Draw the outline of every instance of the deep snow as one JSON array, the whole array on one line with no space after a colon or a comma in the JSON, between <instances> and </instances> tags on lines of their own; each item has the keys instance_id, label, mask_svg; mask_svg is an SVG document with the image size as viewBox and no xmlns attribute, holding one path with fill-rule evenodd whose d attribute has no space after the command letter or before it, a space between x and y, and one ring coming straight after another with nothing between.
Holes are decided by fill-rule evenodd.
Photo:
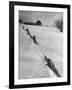
<instances>
[{"instance_id":1,"label":"deep snow","mask_svg":"<svg viewBox=\"0 0 72 90\"><path fill-rule=\"evenodd\" d=\"M19 25L19 79L32 78L50 77L55 77L54 73L52 72L51 71L45 64L46 64L45 60L43 59L43 55L45 55L53 61L58 69L58 70L62 77L63 73L63 33L59 32L59 30L57 28L53 27L36 26L28 25L24 25ZM31 34L31 35L35 35L37 40L39 44L40 45L35 45L25 30L27 28L28 28ZM23 27L23 26L24 26L24 30Z\"/></svg>"}]
</instances>

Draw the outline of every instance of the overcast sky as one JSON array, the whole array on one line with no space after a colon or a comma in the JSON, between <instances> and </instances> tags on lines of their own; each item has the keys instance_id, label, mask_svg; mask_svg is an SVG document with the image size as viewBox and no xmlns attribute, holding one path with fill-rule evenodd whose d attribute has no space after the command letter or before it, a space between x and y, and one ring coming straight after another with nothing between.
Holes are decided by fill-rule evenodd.
<instances>
[{"instance_id":1,"label":"overcast sky","mask_svg":"<svg viewBox=\"0 0 72 90\"><path fill-rule=\"evenodd\" d=\"M40 20L43 26L44 25L53 26L53 25L55 21L55 20L59 19L63 19L63 13L59 12L45 12L31 11L19 11L19 18L20 18L25 22L37 22L35 21Z\"/></svg>"}]
</instances>

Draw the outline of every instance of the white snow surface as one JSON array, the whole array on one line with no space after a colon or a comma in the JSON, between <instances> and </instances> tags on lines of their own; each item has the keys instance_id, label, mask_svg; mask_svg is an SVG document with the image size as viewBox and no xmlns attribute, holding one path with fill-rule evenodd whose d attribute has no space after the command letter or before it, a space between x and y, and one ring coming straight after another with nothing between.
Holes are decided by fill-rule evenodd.
<instances>
[{"instance_id":1,"label":"white snow surface","mask_svg":"<svg viewBox=\"0 0 72 90\"><path fill-rule=\"evenodd\" d=\"M48 68L47 68L45 64L47 63L45 61L43 55L45 55L49 58L51 59L58 69L58 70L62 77L63 73L63 33L59 32L59 30L57 28L53 27L37 26L27 25L19 25L19 79L34 78L49 77L55 77L55 76L52 71ZM39 44L40 45L35 45L31 39L29 35L27 35L27 32L25 30L27 28L28 28L28 31L29 29L31 35L33 36L34 34L36 37L36 39ZM23 26L24 26L25 29L24 28L23 30Z\"/></svg>"}]
</instances>

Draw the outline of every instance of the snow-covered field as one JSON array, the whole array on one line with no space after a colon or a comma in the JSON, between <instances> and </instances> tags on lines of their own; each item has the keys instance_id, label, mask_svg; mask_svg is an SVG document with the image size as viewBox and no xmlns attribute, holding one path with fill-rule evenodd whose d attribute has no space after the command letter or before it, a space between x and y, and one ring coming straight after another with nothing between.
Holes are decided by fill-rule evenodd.
<instances>
[{"instance_id":1,"label":"snow-covered field","mask_svg":"<svg viewBox=\"0 0 72 90\"><path fill-rule=\"evenodd\" d=\"M44 59L43 61L43 56L41 55L45 55L53 61L58 69L58 70L62 77L63 73L63 33L59 32L59 30L54 27L50 27L38 26L34 26L30 25L32 26L28 25L28 26L26 25L19 25L19 79L33 78L50 77L55 77L55 75L51 73L50 69L44 64L46 63ZM25 30L26 28L28 28L31 34L31 35L35 35L38 43L39 43L39 45L35 45L29 36L29 34L28 36ZM23 29L23 26L24 26L25 29Z\"/></svg>"}]
</instances>

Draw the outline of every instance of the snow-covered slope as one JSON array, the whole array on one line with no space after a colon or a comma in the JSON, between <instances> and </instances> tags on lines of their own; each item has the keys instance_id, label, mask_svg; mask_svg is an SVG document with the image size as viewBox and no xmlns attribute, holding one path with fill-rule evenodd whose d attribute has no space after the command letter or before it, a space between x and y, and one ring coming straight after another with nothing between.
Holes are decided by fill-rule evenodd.
<instances>
[{"instance_id":1,"label":"snow-covered slope","mask_svg":"<svg viewBox=\"0 0 72 90\"><path fill-rule=\"evenodd\" d=\"M53 61L58 69L61 75L63 74L63 33L60 33L59 30L53 27L49 27L37 26L27 25L29 26L25 25L27 26L24 25L24 27L25 29L23 29L23 25L20 25L19 30L19 52L20 58L19 62L20 60L20 65L19 69L20 73L20 78L29 78L27 77L32 78L38 78L41 74L41 77L49 77L53 75L48 75L50 74L47 69L44 64L45 64L42 59L43 59L41 55L41 54L44 55L45 55ZM31 35L35 35L36 37L37 42L38 40L39 45L35 45L33 42L27 34L25 30L26 28L28 28L29 32L30 30ZM32 71L31 75L29 74L29 70L33 70ZM31 63L32 64L30 66L26 64L28 64L29 63L30 65L29 60ZM34 68L34 69L30 67L32 65L35 65L33 66ZM41 73L39 73L40 71L38 70L41 70ZM26 75L22 73L27 73ZM33 59L28 59L28 58L32 58ZM42 76L42 72L43 74L43 76ZM28 68L26 67L28 66ZM44 72L45 70L45 74ZM36 68L38 69L35 69ZM42 71L43 69L43 72Z\"/></svg>"}]
</instances>

